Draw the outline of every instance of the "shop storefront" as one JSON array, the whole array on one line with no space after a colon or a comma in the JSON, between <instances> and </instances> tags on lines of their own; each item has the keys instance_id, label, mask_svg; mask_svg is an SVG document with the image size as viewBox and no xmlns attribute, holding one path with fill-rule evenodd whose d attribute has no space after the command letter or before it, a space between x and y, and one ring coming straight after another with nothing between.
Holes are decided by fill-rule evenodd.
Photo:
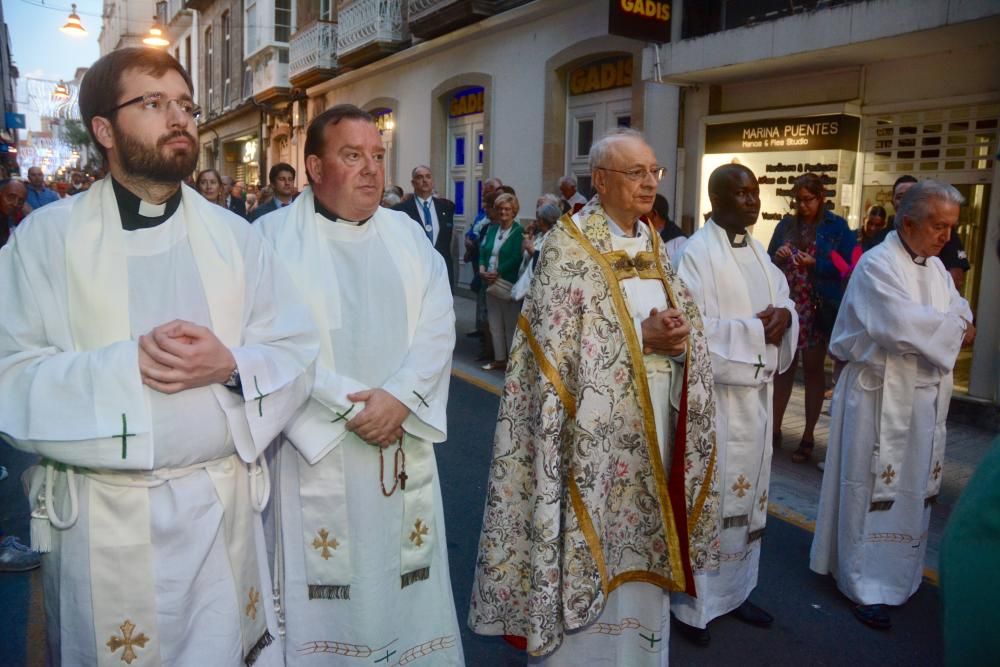
<instances>
[{"instance_id":1,"label":"shop storefront","mask_svg":"<svg viewBox=\"0 0 1000 667\"><path fill-rule=\"evenodd\" d=\"M708 195L708 179L714 169L726 163L739 163L749 168L757 176L761 195L761 215L752 232L753 236L766 246L778 222L792 210L793 184L798 176L812 172L820 176L826 188L827 207L856 227L859 216L854 202L860 122L859 116L843 113L802 116L775 117L771 114L743 114L741 119L735 122L730 118L709 117L705 119L705 136L701 170L700 205L701 219L711 211Z\"/></svg>"},{"instance_id":2,"label":"shop storefront","mask_svg":"<svg viewBox=\"0 0 1000 667\"><path fill-rule=\"evenodd\" d=\"M594 142L612 129L618 127L632 127L632 93L633 55L626 54L607 57L601 57L573 68L566 77L567 97L567 125L565 173L577 177L579 191L588 198L592 195L590 170L588 160L590 148Z\"/></svg>"}]
</instances>

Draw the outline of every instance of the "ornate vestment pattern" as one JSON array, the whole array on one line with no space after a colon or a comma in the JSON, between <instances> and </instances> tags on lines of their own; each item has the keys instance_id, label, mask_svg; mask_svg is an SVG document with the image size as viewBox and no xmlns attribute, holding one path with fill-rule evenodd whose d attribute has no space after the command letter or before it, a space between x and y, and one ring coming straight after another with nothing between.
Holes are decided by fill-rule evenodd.
<instances>
[{"instance_id":1,"label":"ornate vestment pattern","mask_svg":"<svg viewBox=\"0 0 1000 667\"><path fill-rule=\"evenodd\" d=\"M479 633L525 636L529 653L544 656L559 647L564 631L582 627L599 617L609 593L625 581L642 581L670 590L693 591L693 572L717 569L719 554L712 369L697 307L671 267L655 233L649 235L654 266L671 304L682 310L692 326L686 357L680 405L666 463L661 457L641 347L618 280L624 268L613 251L604 211L596 198L578 214L581 227L565 216L547 238L514 340L499 413L469 623Z\"/></svg>"}]
</instances>

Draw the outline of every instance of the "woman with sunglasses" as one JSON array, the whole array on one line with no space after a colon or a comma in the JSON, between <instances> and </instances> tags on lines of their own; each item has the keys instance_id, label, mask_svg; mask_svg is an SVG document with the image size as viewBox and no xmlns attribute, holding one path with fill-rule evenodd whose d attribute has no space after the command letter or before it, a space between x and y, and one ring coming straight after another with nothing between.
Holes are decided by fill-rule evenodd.
<instances>
[{"instance_id":1,"label":"woman with sunglasses","mask_svg":"<svg viewBox=\"0 0 1000 667\"><path fill-rule=\"evenodd\" d=\"M842 276L832 260L832 253L837 252L842 257L851 258L857 238L843 218L833 213L826 205L824 184L818 174L808 173L798 177L791 188L795 201L795 214L785 216L777 226L768 248L772 261L784 272L790 288L790 296L795 302L800 324L797 355L786 372L776 376L774 384L773 436L775 447L780 447L782 419L790 397L798 364L801 358L805 382L805 428L797 450L792 455L792 460L800 464L810 459L814 445L814 430L824 401L826 350L844 288Z\"/></svg>"}]
</instances>

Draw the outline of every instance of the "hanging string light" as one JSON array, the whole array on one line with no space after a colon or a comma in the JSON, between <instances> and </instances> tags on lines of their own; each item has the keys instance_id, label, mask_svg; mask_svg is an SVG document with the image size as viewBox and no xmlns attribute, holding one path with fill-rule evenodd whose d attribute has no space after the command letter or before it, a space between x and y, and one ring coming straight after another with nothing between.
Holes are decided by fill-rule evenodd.
<instances>
[{"instance_id":1,"label":"hanging string light","mask_svg":"<svg viewBox=\"0 0 1000 667\"><path fill-rule=\"evenodd\" d=\"M71 4L72 9L67 21L60 29L63 32L75 37L81 37L86 35L87 31L82 25L80 17L76 11L76 4Z\"/></svg>"},{"instance_id":2,"label":"hanging string light","mask_svg":"<svg viewBox=\"0 0 1000 667\"><path fill-rule=\"evenodd\" d=\"M169 41L163 36L163 30L160 25L159 21L157 17L153 17L153 23L147 35L142 41L146 46L161 47L165 47L169 45Z\"/></svg>"}]
</instances>

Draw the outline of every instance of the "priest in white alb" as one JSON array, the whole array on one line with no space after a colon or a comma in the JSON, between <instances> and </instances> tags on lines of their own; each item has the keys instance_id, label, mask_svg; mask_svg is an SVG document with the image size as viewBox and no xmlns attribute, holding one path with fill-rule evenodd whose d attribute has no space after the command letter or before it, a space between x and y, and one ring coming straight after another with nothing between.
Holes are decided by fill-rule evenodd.
<instances>
[{"instance_id":1,"label":"priest in white alb","mask_svg":"<svg viewBox=\"0 0 1000 667\"><path fill-rule=\"evenodd\" d=\"M263 451L307 397L318 343L310 317L267 244L241 219L180 184L197 161L196 121L198 112L187 71L169 55L155 49L127 48L105 55L86 72L79 95L81 114L110 171L85 193L42 208L21 224L13 240L0 251L0 288L5 313L0 321L0 428L18 448L42 455L30 476L32 545L42 552L49 663L59 665L282 665L259 514L268 499L268 472L259 462Z\"/></svg>"},{"instance_id":2,"label":"priest in white alb","mask_svg":"<svg viewBox=\"0 0 1000 667\"><path fill-rule=\"evenodd\" d=\"M678 261L678 273L688 286L700 310L711 356L716 393L716 425L721 503L721 547L719 571L694 575L697 598L679 592L672 596L672 610L679 633L701 646L711 641L707 623L728 612L742 621L762 627L770 626L773 616L748 600L757 583L762 536L765 528L771 463L771 431L773 378L785 370L793 358L799 323L784 275L769 259L764 247L746 229L756 223L760 208L759 186L753 173L743 165L728 164L718 167L709 177L708 188L713 216L687 242Z\"/></svg>"},{"instance_id":3,"label":"priest in white alb","mask_svg":"<svg viewBox=\"0 0 1000 667\"><path fill-rule=\"evenodd\" d=\"M639 217L650 210L663 169L640 132L619 128L593 144L588 158L596 194L577 214L565 216L548 235L515 334L495 435L492 465L468 625L479 634L512 636L527 649L529 664L573 667L592 664L662 667L668 664L670 590L695 591L693 574L718 567L716 460L711 368L697 307L671 266L657 232Z\"/></svg>"},{"instance_id":4,"label":"priest in white alb","mask_svg":"<svg viewBox=\"0 0 1000 667\"><path fill-rule=\"evenodd\" d=\"M464 661L449 575L446 534L433 444L447 439L446 415L455 319L447 267L420 227L404 213L381 208L385 151L371 115L346 103L326 110L309 123L305 145L305 164L310 184L291 206L261 218L258 224L284 261L319 326L321 347L312 399L288 425L279 455L276 572L285 627L287 665L320 665L395 664L461 665Z\"/></svg>"},{"instance_id":5,"label":"priest in white alb","mask_svg":"<svg viewBox=\"0 0 1000 667\"><path fill-rule=\"evenodd\" d=\"M953 385L952 371L961 347L972 343L975 336L971 310L937 256L956 226L963 197L953 186L927 179L909 188L896 214L896 227L879 246L864 254L851 276L830 341L830 355L847 363L836 386L831 409L830 437L810 562L812 571L833 575L841 592L855 604L855 617L872 628L887 629L892 625L888 607L903 605L921 585L931 507L940 491L944 461L947 416Z\"/></svg>"}]
</instances>

